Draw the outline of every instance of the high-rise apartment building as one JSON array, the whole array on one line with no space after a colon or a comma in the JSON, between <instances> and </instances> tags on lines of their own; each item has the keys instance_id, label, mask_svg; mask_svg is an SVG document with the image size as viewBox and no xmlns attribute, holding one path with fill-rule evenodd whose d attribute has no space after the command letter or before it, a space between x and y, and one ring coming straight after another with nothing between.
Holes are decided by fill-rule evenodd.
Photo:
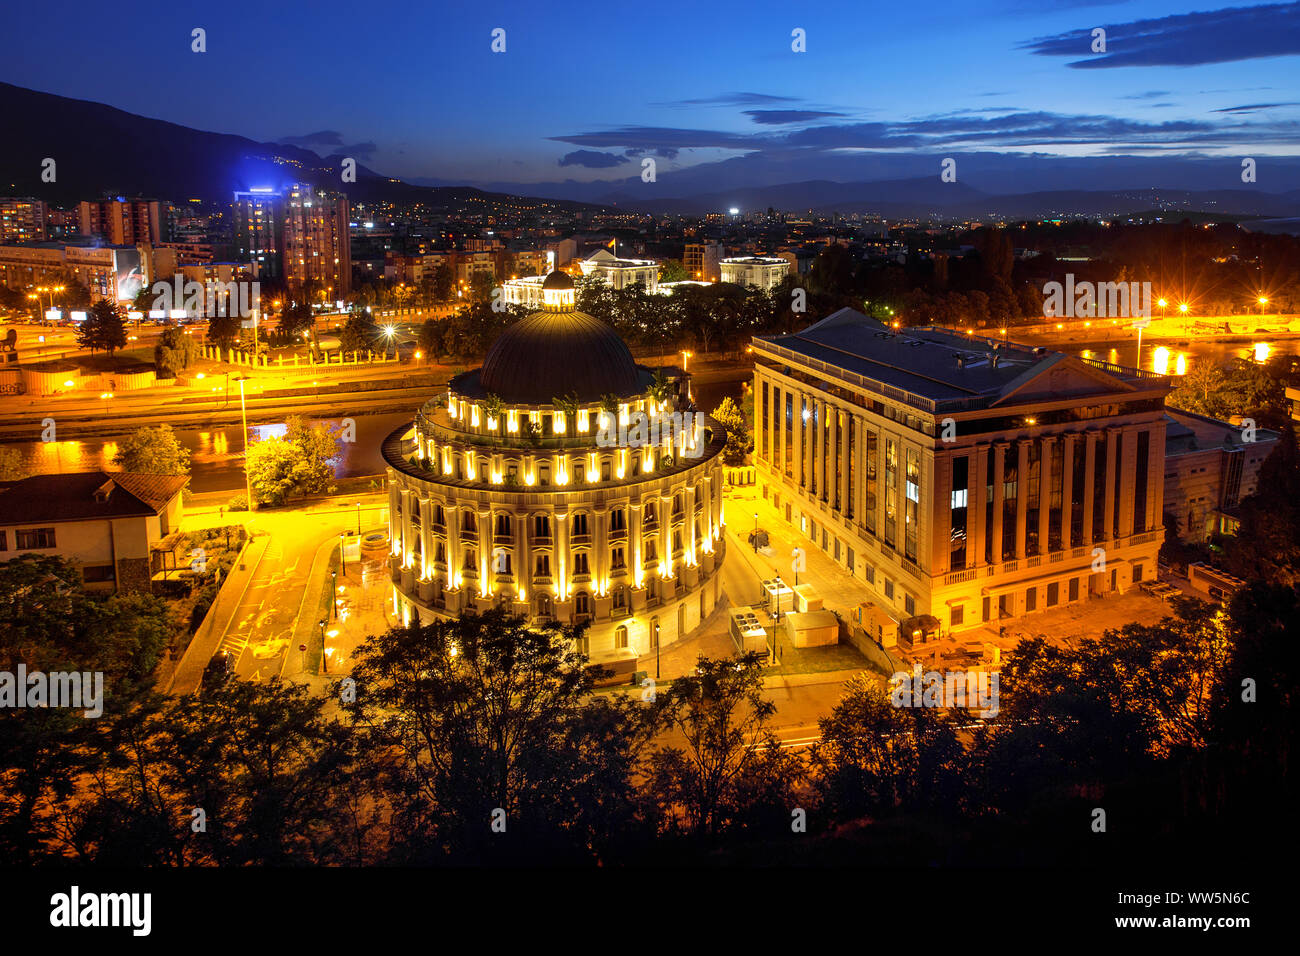
<instances>
[{"instance_id":1,"label":"high-rise apartment building","mask_svg":"<svg viewBox=\"0 0 1300 956\"><path fill-rule=\"evenodd\" d=\"M284 198L269 188L255 188L250 190L235 192L232 207L232 244L234 257L237 261L250 263L256 276L263 278L280 277L283 273L284 225Z\"/></svg>"},{"instance_id":2,"label":"high-rise apartment building","mask_svg":"<svg viewBox=\"0 0 1300 956\"><path fill-rule=\"evenodd\" d=\"M0 197L0 243L43 242L47 237L47 207L44 201L29 197Z\"/></svg>"},{"instance_id":3,"label":"high-rise apartment building","mask_svg":"<svg viewBox=\"0 0 1300 956\"><path fill-rule=\"evenodd\" d=\"M283 274L289 285L299 287L313 282L330 298L340 298L350 290L352 268L349 229L349 205L346 196L297 183L289 189L284 202Z\"/></svg>"},{"instance_id":4,"label":"high-rise apartment building","mask_svg":"<svg viewBox=\"0 0 1300 956\"><path fill-rule=\"evenodd\" d=\"M133 245L152 244L167 240L163 228L163 204L157 200L139 199L125 199L120 198L84 201L79 204L79 228L83 235L102 238L108 245Z\"/></svg>"}]
</instances>

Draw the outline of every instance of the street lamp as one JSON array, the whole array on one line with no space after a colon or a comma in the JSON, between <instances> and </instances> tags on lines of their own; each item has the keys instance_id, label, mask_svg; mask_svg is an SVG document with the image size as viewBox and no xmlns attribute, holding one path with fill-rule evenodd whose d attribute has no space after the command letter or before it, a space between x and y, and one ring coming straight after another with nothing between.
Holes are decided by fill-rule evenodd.
<instances>
[{"instance_id":1,"label":"street lamp","mask_svg":"<svg viewBox=\"0 0 1300 956\"><path fill-rule=\"evenodd\" d=\"M356 502L357 530L357 535L360 539L361 531L361 510L362 506L360 501Z\"/></svg>"},{"instance_id":2,"label":"street lamp","mask_svg":"<svg viewBox=\"0 0 1300 956\"><path fill-rule=\"evenodd\" d=\"M331 616L336 619L337 617L337 571L331 570L332 589L331 606Z\"/></svg>"},{"instance_id":3,"label":"street lamp","mask_svg":"<svg viewBox=\"0 0 1300 956\"><path fill-rule=\"evenodd\" d=\"M1161 313L1162 321L1165 317L1165 311L1168 304L1167 300L1162 297L1157 300L1157 305L1161 309Z\"/></svg>"},{"instance_id":4,"label":"street lamp","mask_svg":"<svg viewBox=\"0 0 1300 956\"><path fill-rule=\"evenodd\" d=\"M340 554L341 568L345 576L346 574L346 557L345 553L346 537L346 531L340 531Z\"/></svg>"},{"instance_id":5,"label":"street lamp","mask_svg":"<svg viewBox=\"0 0 1300 956\"><path fill-rule=\"evenodd\" d=\"M656 620L654 626L656 657L656 680L660 680L660 626Z\"/></svg>"},{"instance_id":6,"label":"street lamp","mask_svg":"<svg viewBox=\"0 0 1300 956\"><path fill-rule=\"evenodd\" d=\"M757 553L758 516L756 511L753 516L755 524L754 529L753 548L755 553Z\"/></svg>"},{"instance_id":7,"label":"street lamp","mask_svg":"<svg viewBox=\"0 0 1300 956\"><path fill-rule=\"evenodd\" d=\"M246 488L246 500L247 508L251 512L256 510L256 504L251 493L251 481L248 468L248 443L245 390L244 384L248 377L240 375L237 379L239 385L241 405L242 434L243 438L242 442Z\"/></svg>"},{"instance_id":8,"label":"street lamp","mask_svg":"<svg viewBox=\"0 0 1300 956\"><path fill-rule=\"evenodd\" d=\"M325 652L325 642L326 638L325 631L327 623L326 619L320 619L319 625L322 644L322 673L328 673L328 669L327 664L328 656Z\"/></svg>"},{"instance_id":9,"label":"street lamp","mask_svg":"<svg viewBox=\"0 0 1300 956\"><path fill-rule=\"evenodd\" d=\"M1257 300L1260 307L1261 318L1264 314L1264 307L1267 305L1268 301L1267 297L1260 295Z\"/></svg>"}]
</instances>

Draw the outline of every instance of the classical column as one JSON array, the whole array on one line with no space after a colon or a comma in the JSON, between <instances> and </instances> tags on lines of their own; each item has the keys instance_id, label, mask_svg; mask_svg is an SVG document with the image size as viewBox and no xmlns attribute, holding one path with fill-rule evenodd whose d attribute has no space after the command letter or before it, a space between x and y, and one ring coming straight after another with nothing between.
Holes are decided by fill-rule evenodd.
<instances>
[{"instance_id":1,"label":"classical column","mask_svg":"<svg viewBox=\"0 0 1300 956\"><path fill-rule=\"evenodd\" d=\"M492 544L491 509L481 512L476 512L478 525L479 557L480 574L483 576L480 582L480 593L486 596L491 596L495 594L496 588L495 575L496 577L495 563L493 559Z\"/></svg>"},{"instance_id":2,"label":"classical column","mask_svg":"<svg viewBox=\"0 0 1300 956\"><path fill-rule=\"evenodd\" d=\"M1026 552L1028 490L1029 486L1028 473L1028 460L1030 439L1021 439L1016 442L1018 452L1015 545L1015 554L1017 561L1025 558Z\"/></svg>"},{"instance_id":3,"label":"classical column","mask_svg":"<svg viewBox=\"0 0 1300 956\"><path fill-rule=\"evenodd\" d=\"M1080 541L1076 542L1076 546L1090 545L1093 540L1094 503L1095 493L1095 469L1098 434L1095 430L1089 429L1082 434L1081 439L1083 445L1082 452L1084 458L1082 496L1082 532Z\"/></svg>"},{"instance_id":4,"label":"classical column","mask_svg":"<svg viewBox=\"0 0 1300 956\"><path fill-rule=\"evenodd\" d=\"M994 467L991 558L993 567L1003 562L1003 548L1002 544L1005 482L1005 456L1008 445L1004 442L998 442L993 445Z\"/></svg>"},{"instance_id":5,"label":"classical column","mask_svg":"<svg viewBox=\"0 0 1300 956\"><path fill-rule=\"evenodd\" d=\"M1055 436L1042 436L1040 451L1040 475L1038 529L1039 555L1046 555L1049 551L1049 536L1052 477L1052 452Z\"/></svg>"},{"instance_id":6,"label":"classical column","mask_svg":"<svg viewBox=\"0 0 1300 956\"><path fill-rule=\"evenodd\" d=\"M851 512L856 515L856 509L850 499L850 486L849 477L853 448L859 437L855 433L853 442L851 442L849 432L851 428L852 416L847 410L837 410L837 427L840 443L837 459L840 475L840 493L838 509L842 515Z\"/></svg>"},{"instance_id":7,"label":"classical column","mask_svg":"<svg viewBox=\"0 0 1300 956\"><path fill-rule=\"evenodd\" d=\"M673 557L671 528L672 524L672 495L662 493L658 510L660 538L660 569L667 567L671 573L676 573Z\"/></svg>"},{"instance_id":8,"label":"classical column","mask_svg":"<svg viewBox=\"0 0 1300 956\"><path fill-rule=\"evenodd\" d=\"M448 501L443 505L447 539L448 589L459 589L459 579L462 572L463 557L460 536L460 512L453 502Z\"/></svg>"},{"instance_id":9,"label":"classical column","mask_svg":"<svg viewBox=\"0 0 1300 956\"><path fill-rule=\"evenodd\" d=\"M986 446L980 445L970 450L968 459L967 556L967 567L976 568L984 564L985 536L990 532L985 523L985 512L988 498L986 484L989 454L990 449Z\"/></svg>"},{"instance_id":10,"label":"classical column","mask_svg":"<svg viewBox=\"0 0 1300 956\"><path fill-rule=\"evenodd\" d=\"M421 565L418 576L426 581L433 577L433 566L434 556L431 552L431 501L428 497L424 497L419 500L420 517L419 524L419 533L421 545Z\"/></svg>"},{"instance_id":11,"label":"classical column","mask_svg":"<svg viewBox=\"0 0 1300 956\"><path fill-rule=\"evenodd\" d=\"M594 560L592 569L597 593L603 593L607 591L612 569L609 553L610 547L608 535L608 507L592 508L590 513Z\"/></svg>"},{"instance_id":12,"label":"classical column","mask_svg":"<svg viewBox=\"0 0 1300 956\"><path fill-rule=\"evenodd\" d=\"M830 502L832 498L830 487L833 477L833 457L835 449L834 431L831 422L832 408L824 399L818 399L818 425L819 443L817 447L817 466L819 475L818 492L823 501Z\"/></svg>"},{"instance_id":13,"label":"classical column","mask_svg":"<svg viewBox=\"0 0 1300 956\"><path fill-rule=\"evenodd\" d=\"M1078 437L1075 433L1068 433L1063 436L1062 475L1061 529L1061 546L1063 551L1070 551L1076 544L1072 538L1072 508L1074 459Z\"/></svg>"},{"instance_id":14,"label":"classical column","mask_svg":"<svg viewBox=\"0 0 1300 956\"><path fill-rule=\"evenodd\" d=\"M1134 499L1134 485L1136 478L1136 450L1138 435L1137 430L1125 429L1119 433L1122 451L1118 463L1121 468L1120 477L1120 498L1116 505L1120 508L1118 536L1124 539L1133 533Z\"/></svg>"},{"instance_id":15,"label":"classical column","mask_svg":"<svg viewBox=\"0 0 1300 956\"><path fill-rule=\"evenodd\" d=\"M1164 451L1167 424L1162 420L1152 425L1149 432L1150 438L1148 453L1148 493L1147 498L1149 519L1147 523L1147 531L1163 529Z\"/></svg>"},{"instance_id":16,"label":"classical column","mask_svg":"<svg viewBox=\"0 0 1300 956\"><path fill-rule=\"evenodd\" d=\"M931 495L920 494L921 503L918 507L918 547L923 547L925 542L930 542L925 549L930 554L918 553L918 565L932 574L945 574L950 569L951 551L952 512L951 508L953 457L951 453L942 452L927 456L922 454L922 470L927 465L926 458L931 459ZM927 510L933 523L933 529L926 529ZM931 508L925 509L923 503L927 500L932 502ZM969 507L967 527L969 531ZM924 473L920 477L924 482Z\"/></svg>"},{"instance_id":17,"label":"classical column","mask_svg":"<svg viewBox=\"0 0 1300 956\"><path fill-rule=\"evenodd\" d=\"M688 483L684 490L684 552L686 560L691 564L697 564L697 544L695 534L695 485Z\"/></svg>"},{"instance_id":18,"label":"classical column","mask_svg":"<svg viewBox=\"0 0 1300 956\"><path fill-rule=\"evenodd\" d=\"M627 544L629 564L633 575L633 587L643 586L644 578L643 551L641 539L642 519L642 507L639 501L629 499L626 510Z\"/></svg>"},{"instance_id":19,"label":"classical column","mask_svg":"<svg viewBox=\"0 0 1300 956\"><path fill-rule=\"evenodd\" d=\"M570 565L568 511L552 509L552 532L554 537L555 577L554 596L557 601L568 600L571 589L572 569Z\"/></svg>"},{"instance_id":20,"label":"classical column","mask_svg":"<svg viewBox=\"0 0 1300 956\"><path fill-rule=\"evenodd\" d=\"M401 492L402 504L402 540L401 567L406 568L410 566L414 539L412 528L412 513L414 495L404 488Z\"/></svg>"},{"instance_id":21,"label":"classical column","mask_svg":"<svg viewBox=\"0 0 1300 956\"><path fill-rule=\"evenodd\" d=\"M1111 540L1114 534L1114 521L1116 504L1115 497L1115 480L1119 450L1121 443L1119 439L1119 429L1109 427L1104 434L1107 442L1106 467L1106 486L1104 490L1104 513L1102 541L1106 542Z\"/></svg>"}]
</instances>

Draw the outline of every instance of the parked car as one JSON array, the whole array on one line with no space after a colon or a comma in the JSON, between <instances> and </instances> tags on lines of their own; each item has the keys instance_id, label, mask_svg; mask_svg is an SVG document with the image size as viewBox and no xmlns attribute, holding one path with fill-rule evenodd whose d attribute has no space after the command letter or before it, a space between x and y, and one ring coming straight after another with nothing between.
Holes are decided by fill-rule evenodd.
<instances>
[{"instance_id":1,"label":"parked car","mask_svg":"<svg viewBox=\"0 0 1300 956\"><path fill-rule=\"evenodd\" d=\"M214 655L206 666L201 679L200 694L206 694L214 692L224 685L233 675L234 666L227 651L221 650Z\"/></svg>"}]
</instances>

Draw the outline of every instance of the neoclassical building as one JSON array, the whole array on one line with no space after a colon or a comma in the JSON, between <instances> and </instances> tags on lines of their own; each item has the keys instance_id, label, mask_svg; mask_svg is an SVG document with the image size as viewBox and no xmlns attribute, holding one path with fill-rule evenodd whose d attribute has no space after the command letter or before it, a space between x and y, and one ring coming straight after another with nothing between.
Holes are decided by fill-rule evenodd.
<instances>
[{"instance_id":1,"label":"neoclassical building","mask_svg":"<svg viewBox=\"0 0 1300 956\"><path fill-rule=\"evenodd\" d=\"M596 663L633 659L689 634L711 612L720 595L720 569L724 550L721 458L726 432L704 416L688 419L689 426L649 438L637 424L669 421L683 404L684 378L661 379L635 362L628 348L610 326L576 309L573 279L557 270L545 280L543 308L512 326L492 345L483 365L451 380L446 395L427 402L411 425L397 429L384 443L390 498L391 570L396 611L407 622L503 605L534 619L589 623L583 648Z\"/></svg>"},{"instance_id":2,"label":"neoclassical building","mask_svg":"<svg viewBox=\"0 0 1300 956\"><path fill-rule=\"evenodd\" d=\"M944 629L956 631L1117 592L1155 577L1163 532L1167 376L939 328L895 329L845 308L797 334L755 337L756 460L760 492L790 524L875 593L877 603L898 618L932 614Z\"/></svg>"}]
</instances>

